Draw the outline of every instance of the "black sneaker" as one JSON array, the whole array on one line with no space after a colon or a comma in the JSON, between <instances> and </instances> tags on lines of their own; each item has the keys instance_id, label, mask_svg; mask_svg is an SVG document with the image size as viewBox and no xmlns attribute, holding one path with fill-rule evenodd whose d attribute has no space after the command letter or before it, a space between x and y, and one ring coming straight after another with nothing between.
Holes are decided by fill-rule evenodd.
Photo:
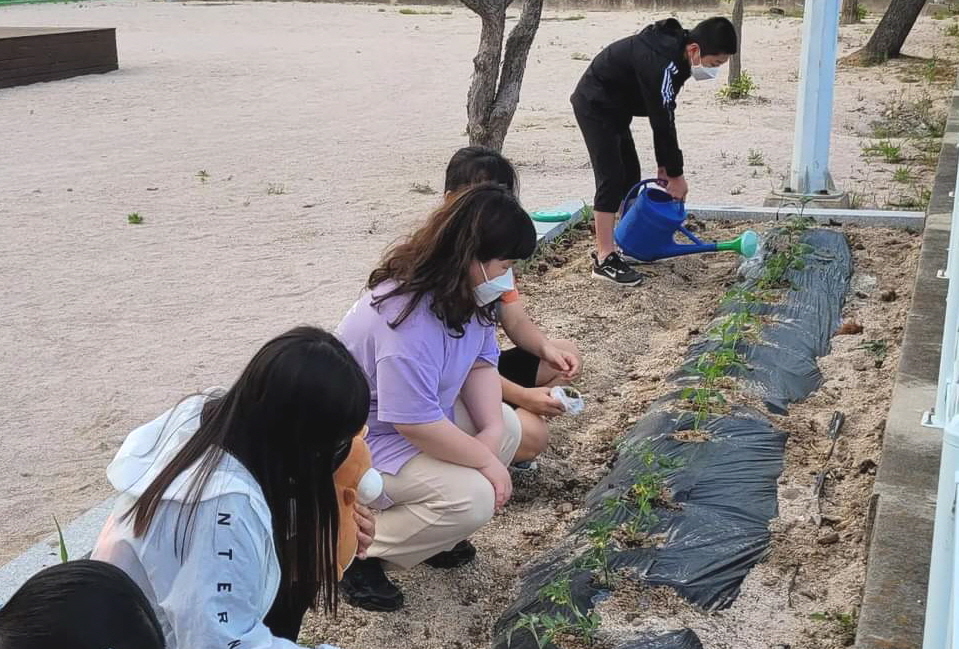
<instances>
[{"instance_id":1,"label":"black sneaker","mask_svg":"<svg viewBox=\"0 0 959 649\"><path fill-rule=\"evenodd\" d=\"M364 560L356 559L344 573L343 578L340 583L340 589L346 602L352 606L375 612L391 612L400 609L404 602L404 597L399 588L388 579L383 569L381 560L376 558L369 558Z\"/></svg>"},{"instance_id":2,"label":"black sneaker","mask_svg":"<svg viewBox=\"0 0 959 649\"><path fill-rule=\"evenodd\" d=\"M476 552L475 546L468 540L463 540L455 545L451 550L441 552L425 560L424 563L434 568L449 569L460 567L470 562L475 558Z\"/></svg>"},{"instance_id":3,"label":"black sneaker","mask_svg":"<svg viewBox=\"0 0 959 649\"><path fill-rule=\"evenodd\" d=\"M611 253L600 263L598 259L597 255L594 251L591 255L593 261L592 270L593 277L600 278L614 283L621 286L637 286L643 281L644 276L632 268L615 252Z\"/></svg>"}]
</instances>

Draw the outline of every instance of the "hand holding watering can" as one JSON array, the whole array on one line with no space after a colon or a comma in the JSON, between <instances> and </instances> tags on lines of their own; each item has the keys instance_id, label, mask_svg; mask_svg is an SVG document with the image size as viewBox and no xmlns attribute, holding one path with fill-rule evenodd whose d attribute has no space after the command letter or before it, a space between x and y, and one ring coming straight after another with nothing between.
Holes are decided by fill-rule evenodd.
<instances>
[{"instance_id":1,"label":"hand holding watering can","mask_svg":"<svg viewBox=\"0 0 959 649\"><path fill-rule=\"evenodd\" d=\"M684 202L674 199L669 193L654 185L663 183L658 179L648 179L639 183L632 188L624 200L621 209L622 216L615 230L615 242L626 254L641 261L652 261L664 258L704 252L725 251L735 251L747 258L755 255L758 247L758 235L749 229L734 240L722 242L703 242L685 227L686 211ZM694 243L686 244L675 243L674 236L678 230Z\"/></svg>"}]
</instances>

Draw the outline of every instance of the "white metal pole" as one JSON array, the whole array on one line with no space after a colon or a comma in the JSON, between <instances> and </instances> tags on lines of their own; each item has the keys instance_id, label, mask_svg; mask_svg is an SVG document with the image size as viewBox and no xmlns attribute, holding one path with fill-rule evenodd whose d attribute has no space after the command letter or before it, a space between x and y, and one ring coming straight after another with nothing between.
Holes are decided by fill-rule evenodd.
<instances>
[{"instance_id":1,"label":"white metal pole","mask_svg":"<svg viewBox=\"0 0 959 649\"><path fill-rule=\"evenodd\" d=\"M957 470L959 466L959 416L947 422L944 430L941 456L933 538L923 639L923 649L944 649L952 645L951 623L950 616L954 606L958 603L952 601L956 543L955 535L956 531L955 502L957 490Z\"/></svg>"},{"instance_id":2,"label":"white metal pole","mask_svg":"<svg viewBox=\"0 0 959 649\"><path fill-rule=\"evenodd\" d=\"M808 0L805 4L802 47L792 163L789 190L793 193L808 195L827 193L829 187L829 176L828 165L839 27L840 0Z\"/></svg>"}]
</instances>

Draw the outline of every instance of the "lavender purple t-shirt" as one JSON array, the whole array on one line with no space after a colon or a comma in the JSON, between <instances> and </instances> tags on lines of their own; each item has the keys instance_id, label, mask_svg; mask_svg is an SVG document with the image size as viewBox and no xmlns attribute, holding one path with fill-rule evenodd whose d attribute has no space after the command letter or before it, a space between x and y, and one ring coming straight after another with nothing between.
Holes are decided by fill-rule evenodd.
<instances>
[{"instance_id":1,"label":"lavender purple t-shirt","mask_svg":"<svg viewBox=\"0 0 959 649\"><path fill-rule=\"evenodd\" d=\"M336 333L363 369L371 388L368 443L372 453L374 467L383 472L394 475L420 451L396 430L395 424L419 424L436 422L444 418L453 420L453 406L473 365L480 359L496 367L499 354L494 327L471 320L465 327L465 334L457 339L430 309L431 301L427 296L397 328L391 329L389 325L408 303L408 296L393 297L375 309L371 303L372 296L389 292L396 284L387 282L363 294L338 325Z\"/></svg>"}]
</instances>

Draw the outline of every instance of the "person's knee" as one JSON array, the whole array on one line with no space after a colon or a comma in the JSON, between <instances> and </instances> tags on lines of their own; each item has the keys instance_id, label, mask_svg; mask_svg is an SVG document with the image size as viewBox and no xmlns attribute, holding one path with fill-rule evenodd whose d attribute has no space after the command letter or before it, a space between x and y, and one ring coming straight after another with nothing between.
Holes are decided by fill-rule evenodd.
<instances>
[{"instance_id":1,"label":"person's knee","mask_svg":"<svg viewBox=\"0 0 959 649\"><path fill-rule=\"evenodd\" d=\"M465 477L457 486L457 495L452 498L447 511L444 515L455 525L463 539L482 527L493 518L495 506L495 495L492 485L479 471L473 470L470 478Z\"/></svg>"},{"instance_id":2,"label":"person's knee","mask_svg":"<svg viewBox=\"0 0 959 649\"><path fill-rule=\"evenodd\" d=\"M523 423L516 411L511 407L503 403L503 417L504 423L503 436L501 444L500 460L507 464L511 461L524 438Z\"/></svg>"},{"instance_id":3,"label":"person's knee","mask_svg":"<svg viewBox=\"0 0 959 649\"><path fill-rule=\"evenodd\" d=\"M535 456L544 452L548 445L548 424L543 418L530 414L529 417L524 418L522 436L522 445L525 451Z\"/></svg>"}]
</instances>

